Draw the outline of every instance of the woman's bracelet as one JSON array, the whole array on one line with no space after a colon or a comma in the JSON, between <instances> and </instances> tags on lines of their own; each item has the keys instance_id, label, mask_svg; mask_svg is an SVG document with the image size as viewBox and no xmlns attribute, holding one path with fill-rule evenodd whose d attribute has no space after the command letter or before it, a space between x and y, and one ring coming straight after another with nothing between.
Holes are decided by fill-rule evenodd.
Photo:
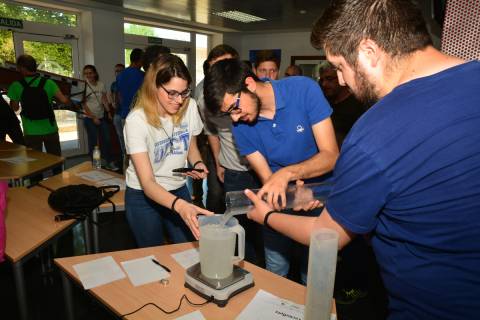
<instances>
[{"instance_id":1,"label":"woman's bracelet","mask_svg":"<svg viewBox=\"0 0 480 320\"><path fill-rule=\"evenodd\" d=\"M198 160L200 161L196 161L193 165L192 168L195 168L197 164L202 163L204 162L202 160Z\"/></svg>"},{"instance_id":2,"label":"woman's bracelet","mask_svg":"<svg viewBox=\"0 0 480 320\"><path fill-rule=\"evenodd\" d=\"M171 211L178 214L178 213L175 209L175 205L178 200L181 199L181 198L177 196L173 201L171 205Z\"/></svg>"}]
</instances>

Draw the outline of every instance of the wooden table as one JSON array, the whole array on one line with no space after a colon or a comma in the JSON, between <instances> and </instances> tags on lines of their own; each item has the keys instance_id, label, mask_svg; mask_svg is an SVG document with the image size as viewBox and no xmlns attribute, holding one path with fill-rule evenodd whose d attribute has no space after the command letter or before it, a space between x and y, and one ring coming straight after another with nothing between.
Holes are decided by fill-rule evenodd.
<instances>
[{"instance_id":1,"label":"wooden table","mask_svg":"<svg viewBox=\"0 0 480 320\"><path fill-rule=\"evenodd\" d=\"M32 158L36 160L30 161L26 161L19 163L11 163L6 161L0 160L0 180L12 180L14 186L21 186L24 178L43 172L64 163L64 158L50 154L41 152L35 150L24 148L15 148L8 150L0 150L0 159L13 157ZM3 147L13 147L7 145Z\"/></svg>"},{"instance_id":2,"label":"wooden table","mask_svg":"<svg viewBox=\"0 0 480 320\"><path fill-rule=\"evenodd\" d=\"M8 189L7 198L6 221L6 248L5 253L7 258L13 265L13 269L20 315L22 319L28 319L28 307L23 270L23 266L26 261L56 240L62 235L78 223L76 220L68 220L56 222L54 218L58 213L52 210L49 206L47 200L50 192L40 187L33 187L29 189L24 187Z\"/></svg>"},{"instance_id":3,"label":"wooden table","mask_svg":"<svg viewBox=\"0 0 480 320\"><path fill-rule=\"evenodd\" d=\"M54 190L64 186L78 184L84 184L98 186L96 182L82 178L77 174L93 170L91 162L87 161L66 170L65 170L60 174L50 177L40 183L41 185ZM98 213L103 212L112 212L112 204L108 202L105 202L96 210L92 214L92 222L90 225L92 230L93 246L93 252L98 252L99 245L98 226L97 224L98 220ZM119 211L124 211L125 205L125 190L121 190L114 195L110 199L115 205L115 209ZM125 180L124 176L115 172L102 169L99 169L99 171L120 179ZM87 251L92 251L88 247Z\"/></svg>"},{"instance_id":4,"label":"wooden table","mask_svg":"<svg viewBox=\"0 0 480 320\"><path fill-rule=\"evenodd\" d=\"M201 303L205 300L184 287L184 276L185 270L172 258L171 254L199 246L197 242L186 243L114 252L55 259L55 264L59 266L62 272L66 303L67 319L71 320L74 318L71 283L70 279L81 285L72 265L111 255L120 266L120 262L150 255L154 255L160 262L172 270L168 285L164 286L157 282L135 287L130 282L128 278L115 281L105 285L88 290L90 294L118 316L131 312L149 302L153 302L166 310L171 310L176 308L184 293L192 302ZM136 320L173 319L196 310L200 310L206 319L233 319L248 305L260 288L281 298L290 300L296 303L304 304L306 296L306 287L251 264L247 262L242 262L241 266L252 273L255 282L255 286L233 297L223 309L212 303L199 307L195 307L184 302L178 312L168 315L153 307L149 306L130 316L126 319ZM335 312L335 305L332 310Z\"/></svg>"},{"instance_id":5,"label":"wooden table","mask_svg":"<svg viewBox=\"0 0 480 320\"><path fill-rule=\"evenodd\" d=\"M27 148L23 145L13 143L5 141L1 140L3 141L0 141L0 151L9 151L22 149L26 149Z\"/></svg>"}]
</instances>

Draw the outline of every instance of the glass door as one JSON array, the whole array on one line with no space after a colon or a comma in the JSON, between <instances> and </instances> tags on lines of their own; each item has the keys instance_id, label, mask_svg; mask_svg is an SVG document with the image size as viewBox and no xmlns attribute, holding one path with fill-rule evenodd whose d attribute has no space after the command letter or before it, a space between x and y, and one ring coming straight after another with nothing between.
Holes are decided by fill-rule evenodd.
<instances>
[{"instance_id":1,"label":"glass door","mask_svg":"<svg viewBox=\"0 0 480 320\"><path fill-rule=\"evenodd\" d=\"M14 33L14 43L17 56L21 54L28 54L34 57L37 62L39 71L45 71L56 74L60 76L73 77L78 74L78 47L76 39L64 39L60 37L52 36L42 36L23 33ZM62 156L71 156L86 153L86 145L84 137L83 128L79 123L76 113L66 110L55 110L55 114L58 126L62 151Z\"/></svg>"}]
</instances>

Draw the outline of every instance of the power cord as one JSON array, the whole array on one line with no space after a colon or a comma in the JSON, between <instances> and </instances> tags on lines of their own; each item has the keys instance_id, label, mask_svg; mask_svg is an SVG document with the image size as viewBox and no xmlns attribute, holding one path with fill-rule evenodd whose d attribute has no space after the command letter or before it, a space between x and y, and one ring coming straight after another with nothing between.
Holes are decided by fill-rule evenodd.
<instances>
[{"instance_id":1,"label":"power cord","mask_svg":"<svg viewBox=\"0 0 480 320\"><path fill-rule=\"evenodd\" d=\"M163 313L167 314L171 314L178 311L181 307L183 300L185 299L190 305L195 306L203 306L213 301L213 296L212 296L204 302L202 303L195 303L189 300L187 296L184 294L181 298L178 307L173 310L169 311L165 310L154 303L150 302L150 303L145 304L139 308L129 313L121 315L120 318L123 319L127 316L131 315L141 310L145 307L149 305L151 305L162 311Z\"/></svg>"}]
</instances>

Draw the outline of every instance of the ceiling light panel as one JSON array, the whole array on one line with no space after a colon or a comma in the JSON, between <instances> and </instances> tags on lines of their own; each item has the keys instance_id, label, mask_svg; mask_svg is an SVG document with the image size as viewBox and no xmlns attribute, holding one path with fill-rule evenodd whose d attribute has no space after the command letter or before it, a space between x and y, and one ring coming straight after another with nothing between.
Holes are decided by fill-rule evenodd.
<instances>
[{"instance_id":1,"label":"ceiling light panel","mask_svg":"<svg viewBox=\"0 0 480 320\"><path fill-rule=\"evenodd\" d=\"M246 23L248 23L262 21L266 20L267 19L263 18L235 10L230 10L232 11L213 12L212 14L225 18Z\"/></svg>"}]
</instances>

